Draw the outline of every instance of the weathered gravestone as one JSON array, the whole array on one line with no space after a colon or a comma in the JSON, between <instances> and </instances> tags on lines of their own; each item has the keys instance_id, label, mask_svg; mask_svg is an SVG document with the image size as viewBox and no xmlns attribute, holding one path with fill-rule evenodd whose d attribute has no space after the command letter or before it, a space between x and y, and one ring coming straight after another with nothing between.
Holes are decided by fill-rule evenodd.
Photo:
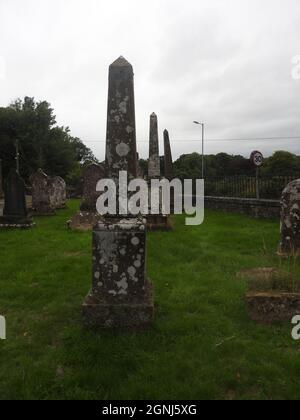
<instances>
[{"instance_id":1,"label":"weathered gravestone","mask_svg":"<svg viewBox=\"0 0 300 420\"><path fill-rule=\"evenodd\" d=\"M96 211L96 203L100 193L96 191L96 187L99 180L103 179L105 176L105 169L103 165L92 163L85 168L83 178L83 199L80 208L81 211L85 211L95 213Z\"/></svg>"},{"instance_id":2,"label":"weathered gravestone","mask_svg":"<svg viewBox=\"0 0 300 420\"><path fill-rule=\"evenodd\" d=\"M49 182L50 196L50 200L51 206L55 209L62 209L66 207L66 183L61 177L57 176L55 177L50 178Z\"/></svg>"},{"instance_id":3,"label":"weathered gravestone","mask_svg":"<svg viewBox=\"0 0 300 420\"><path fill-rule=\"evenodd\" d=\"M32 219L28 215L26 204L26 191L25 184L23 180L18 173L16 169L12 169L9 174L6 180L4 189L5 201L3 213L3 217L0 218L0 228L29 228L34 226Z\"/></svg>"},{"instance_id":4,"label":"weathered gravestone","mask_svg":"<svg viewBox=\"0 0 300 420\"><path fill-rule=\"evenodd\" d=\"M151 284L146 277L146 222L143 218L106 216L93 228L93 267L92 288L83 305L83 313L85 324L92 327L136 330L147 326L153 321L154 309ZM109 84L106 149L106 157L108 177L118 182L119 176L119 171L127 171L129 180L137 177L136 131L135 120L133 67L121 56L109 69Z\"/></svg>"},{"instance_id":5,"label":"weathered gravestone","mask_svg":"<svg viewBox=\"0 0 300 420\"><path fill-rule=\"evenodd\" d=\"M287 185L282 194L281 205L281 212L280 235L281 235L279 249L279 254L286 256L298 256L300 253L300 180L296 180Z\"/></svg>"},{"instance_id":6,"label":"weathered gravestone","mask_svg":"<svg viewBox=\"0 0 300 420\"><path fill-rule=\"evenodd\" d=\"M83 195L82 202L80 207L80 211L73 216L71 220L67 222L69 228L73 230L80 230L85 231L92 230L93 226L102 218L97 214L96 207L96 203L100 193L96 191L96 187L99 180L105 178L105 168L103 164L92 163L85 168L83 178Z\"/></svg>"},{"instance_id":7,"label":"weathered gravestone","mask_svg":"<svg viewBox=\"0 0 300 420\"><path fill-rule=\"evenodd\" d=\"M32 187L32 208L36 215L55 215L55 208L51 201L51 179L44 173L42 169L38 169L36 173L32 174L30 178L30 182Z\"/></svg>"},{"instance_id":8,"label":"weathered gravestone","mask_svg":"<svg viewBox=\"0 0 300 420\"><path fill-rule=\"evenodd\" d=\"M156 179L161 179L160 157L159 152L158 120L156 113L152 113L150 117L149 154L148 180L150 189L151 184L151 180ZM149 214L147 217L147 224L148 230L154 231L155 230L159 230L164 231L172 229L170 221L169 215L162 214L162 206L161 200L162 196L160 190L160 201L159 206L160 210L160 214Z\"/></svg>"}]
</instances>

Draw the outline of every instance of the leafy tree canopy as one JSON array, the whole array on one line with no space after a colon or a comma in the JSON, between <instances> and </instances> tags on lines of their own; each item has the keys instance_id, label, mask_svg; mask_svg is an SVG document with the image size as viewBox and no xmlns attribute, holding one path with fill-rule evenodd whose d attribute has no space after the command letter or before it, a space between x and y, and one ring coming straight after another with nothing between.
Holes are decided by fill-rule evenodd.
<instances>
[{"instance_id":1,"label":"leafy tree canopy","mask_svg":"<svg viewBox=\"0 0 300 420\"><path fill-rule=\"evenodd\" d=\"M20 171L23 178L27 178L40 167L49 175L58 175L70 181L81 176L81 166L87 160L97 161L91 150L85 146L79 138L75 138L70 135L70 131L68 127L57 127L54 111L47 101L36 102L34 98L26 97L23 100L19 99L15 101L8 107L4 108L0 108L0 157L2 160L4 177L11 168L15 166L15 146L17 139L19 143L20 159Z\"/></svg>"}]
</instances>

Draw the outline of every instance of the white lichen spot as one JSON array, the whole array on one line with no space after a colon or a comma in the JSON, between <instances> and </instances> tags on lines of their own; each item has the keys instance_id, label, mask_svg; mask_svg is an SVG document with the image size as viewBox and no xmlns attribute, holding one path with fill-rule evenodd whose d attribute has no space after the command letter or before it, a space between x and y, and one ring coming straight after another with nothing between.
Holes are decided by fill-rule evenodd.
<instances>
[{"instance_id":1,"label":"white lichen spot","mask_svg":"<svg viewBox=\"0 0 300 420\"><path fill-rule=\"evenodd\" d=\"M127 133L130 134L134 131L134 128L130 127L132 126L127 126L126 129Z\"/></svg>"},{"instance_id":2,"label":"white lichen spot","mask_svg":"<svg viewBox=\"0 0 300 420\"><path fill-rule=\"evenodd\" d=\"M126 144L123 142L121 142L121 143L117 145L116 150L117 154L121 157L127 156L130 150L130 147Z\"/></svg>"},{"instance_id":3,"label":"white lichen spot","mask_svg":"<svg viewBox=\"0 0 300 420\"><path fill-rule=\"evenodd\" d=\"M120 101L119 108L120 112L123 112L121 113L126 114L127 110L127 105L126 101L122 101L121 103Z\"/></svg>"},{"instance_id":4,"label":"white lichen spot","mask_svg":"<svg viewBox=\"0 0 300 420\"><path fill-rule=\"evenodd\" d=\"M135 246L138 246L140 243L140 241L138 237L134 237L131 239L131 243Z\"/></svg>"},{"instance_id":5,"label":"white lichen spot","mask_svg":"<svg viewBox=\"0 0 300 420\"><path fill-rule=\"evenodd\" d=\"M105 259L103 258L101 258L100 261L100 265L103 265L105 263Z\"/></svg>"},{"instance_id":6,"label":"white lichen spot","mask_svg":"<svg viewBox=\"0 0 300 420\"><path fill-rule=\"evenodd\" d=\"M113 266L113 271L114 273L118 273L118 266L116 265Z\"/></svg>"},{"instance_id":7,"label":"white lichen spot","mask_svg":"<svg viewBox=\"0 0 300 420\"><path fill-rule=\"evenodd\" d=\"M98 282L97 286L98 284L98 287L102 287L103 285L103 283L102 282Z\"/></svg>"},{"instance_id":8,"label":"white lichen spot","mask_svg":"<svg viewBox=\"0 0 300 420\"><path fill-rule=\"evenodd\" d=\"M117 283L118 288L126 292L128 288L128 283L126 277L123 278L118 282ZM119 295L120 293L122 291L119 291Z\"/></svg>"},{"instance_id":9,"label":"white lichen spot","mask_svg":"<svg viewBox=\"0 0 300 420\"><path fill-rule=\"evenodd\" d=\"M134 265L136 268L140 268L141 266L141 261L140 260L136 260L134 263Z\"/></svg>"},{"instance_id":10,"label":"white lichen spot","mask_svg":"<svg viewBox=\"0 0 300 420\"><path fill-rule=\"evenodd\" d=\"M136 268L132 266L127 269L129 270L127 270L130 276L134 277L136 273Z\"/></svg>"},{"instance_id":11,"label":"white lichen spot","mask_svg":"<svg viewBox=\"0 0 300 420\"><path fill-rule=\"evenodd\" d=\"M97 281L100 277L100 272L95 272L94 276Z\"/></svg>"},{"instance_id":12,"label":"white lichen spot","mask_svg":"<svg viewBox=\"0 0 300 420\"><path fill-rule=\"evenodd\" d=\"M110 290L108 293L114 296L118 295L117 294L117 292L113 290Z\"/></svg>"}]
</instances>

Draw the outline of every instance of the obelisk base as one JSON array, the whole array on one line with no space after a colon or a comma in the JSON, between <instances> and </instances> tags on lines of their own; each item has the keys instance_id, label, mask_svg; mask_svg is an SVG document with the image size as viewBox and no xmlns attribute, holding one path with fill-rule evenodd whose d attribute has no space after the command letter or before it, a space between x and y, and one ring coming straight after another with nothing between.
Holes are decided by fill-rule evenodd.
<instances>
[{"instance_id":1,"label":"obelisk base","mask_svg":"<svg viewBox=\"0 0 300 420\"><path fill-rule=\"evenodd\" d=\"M67 220L67 226L70 230L77 231L92 231L93 227L100 221L102 217L98 214L94 212L90 211L80 211L74 215L68 222Z\"/></svg>"},{"instance_id":2,"label":"obelisk base","mask_svg":"<svg viewBox=\"0 0 300 420\"><path fill-rule=\"evenodd\" d=\"M139 303L131 303L109 304L101 301L101 298L91 291L84 301L82 308L84 323L87 327L95 329L111 329L120 330L139 331L145 329L150 326L154 319L153 287L151 282L147 281L144 299L143 297Z\"/></svg>"}]
</instances>

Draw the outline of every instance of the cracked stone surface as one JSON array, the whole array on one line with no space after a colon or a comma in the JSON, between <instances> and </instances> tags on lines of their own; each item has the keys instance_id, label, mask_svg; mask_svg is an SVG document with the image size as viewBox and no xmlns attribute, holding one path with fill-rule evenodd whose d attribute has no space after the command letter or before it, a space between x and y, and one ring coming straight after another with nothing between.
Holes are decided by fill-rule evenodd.
<instances>
[{"instance_id":1,"label":"cracked stone surface","mask_svg":"<svg viewBox=\"0 0 300 420\"><path fill-rule=\"evenodd\" d=\"M299 255L300 251L300 180L296 180L287 185L283 192L281 200L281 211L280 234L279 254L295 255Z\"/></svg>"}]
</instances>

